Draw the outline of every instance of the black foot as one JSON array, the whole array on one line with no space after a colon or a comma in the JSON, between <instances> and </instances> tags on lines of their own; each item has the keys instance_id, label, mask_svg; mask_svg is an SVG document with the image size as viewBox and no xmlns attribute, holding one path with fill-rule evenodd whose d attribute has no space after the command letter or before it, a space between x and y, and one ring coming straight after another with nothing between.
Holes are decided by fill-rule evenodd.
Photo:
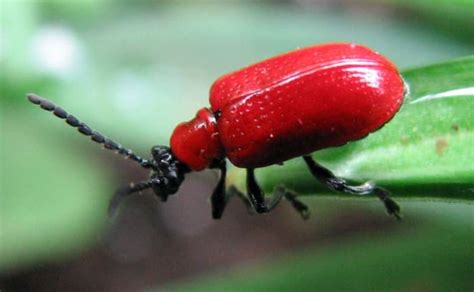
<instances>
[{"instance_id":1,"label":"black foot","mask_svg":"<svg viewBox=\"0 0 474 292\"><path fill-rule=\"evenodd\" d=\"M264 198L264 193L259 186L255 178L254 169L249 168L247 171L247 189L248 195L250 202L257 213L261 214L263 213L267 213L274 209L279 203L283 197L285 193L276 193L271 202L266 202Z\"/></svg>"},{"instance_id":2,"label":"black foot","mask_svg":"<svg viewBox=\"0 0 474 292\"><path fill-rule=\"evenodd\" d=\"M329 170L320 165L313 160L311 156L302 156L313 176L320 182L324 184L333 190L346 193L360 195L365 195L373 193L383 202L389 215L393 215L397 220L401 220L400 208L396 202L390 198L390 193L386 190L377 186L372 182L367 182L358 186L349 185L344 179L337 177Z\"/></svg>"},{"instance_id":3,"label":"black foot","mask_svg":"<svg viewBox=\"0 0 474 292\"><path fill-rule=\"evenodd\" d=\"M289 190L282 186L278 186L275 190L274 194L278 197L279 196L283 195L292 205L294 209L298 212L303 219L306 220L310 217L310 212L308 206L303 203L297 199L297 195L296 193Z\"/></svg>"},{"instance_id":4,"label":"black foot","mask_svg":"<svg viewBox=\"0 0 474 292\"><path fill-rule=\"evenodd\" d=\"M374 192L380 199L384 204L388 214L394 216L397 220L401 220L402 218L401 213L401 209L397 203L392 199L389 196L390 193L386 190L382 188L378 187L374 187Z\"/></svg>"},{"instance_id":5,"label":"black foot","mask_svg":"<svg viewBox=\"0 0 474 292\"><path fill-rule=\"evenodd\" d=\"M126 187L120 189L116 191L109 204L108 213L108 215L110 219L114 218L120 205L125 198L130 195L134 193L139 192L152 187L155 182L152 180L148 181L145 181L137 183L130 183L130 185Z\"/></svg>"}]
</instances>

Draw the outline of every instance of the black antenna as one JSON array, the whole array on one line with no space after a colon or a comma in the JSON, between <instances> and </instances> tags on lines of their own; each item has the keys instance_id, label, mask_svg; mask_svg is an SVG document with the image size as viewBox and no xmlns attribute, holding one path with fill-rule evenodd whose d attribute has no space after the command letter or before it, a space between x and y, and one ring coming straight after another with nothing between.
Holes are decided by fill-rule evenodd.
<instances>
[{"instance_id":1,"label":"black antenna","mask_svg":"<svg viewBox=\"0 0 474 292\"><path fill-rule=\"evenodd\" d=\"M54 115L61 119L65 119L66 123L75 128L81 133L87 136L90 136L92 141L103 145L107 149L112 150L121 155L127 158L129 158L135 161L145 168L150 168L153 166L151 162L137 155L130 149L125 148L121 145L106 137L100 133L92 129L86 124L77 119L75 116L68 114L65 110L46 99L37 95L33 94L28 94L27 97L30 102L34 104L38 105L43 109L47 111L53 112Z\"/></svg>"}]
</instances>

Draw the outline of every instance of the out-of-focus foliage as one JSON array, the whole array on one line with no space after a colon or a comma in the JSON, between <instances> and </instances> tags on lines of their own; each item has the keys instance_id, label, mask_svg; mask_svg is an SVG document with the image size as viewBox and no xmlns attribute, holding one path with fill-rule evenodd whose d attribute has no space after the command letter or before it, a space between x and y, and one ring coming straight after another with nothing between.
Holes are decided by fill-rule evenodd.
<instances>
[{"instance_id":1,"label":"out-of-focus foliage","mask_svg":"<svg viewBox=\"0 0 474 292\"><path fill-rule=\"evenodd\" d=\"M466 0L439 0L435 1L427 0L419 0L415 1L405 0L382 0L385 2L390 3L401 8L405 9L410 12L408 18L415 18L415 20L420 22L423 20L427 21L433 24L435 28L445 31L445 32L465 39L471 42L474 37L474 1Z\"/></svg>"},{"instance_id":2,"label":"out-of-focus foliage","mask_svg":"<svg viewBox=\"0 0 474 292\"><path fill-rule=\"evenodd\" d=\"M461 223L433 222L426 226L416 226L406 224L400 227L400 232L395 234L367 235L347 241L343 240L337 244L319 249L307 249L292 255L270 261L257 266L243 267L232 272L220 273L211 278L196 281L174 286L168 289L183 291L309 291L462 291L471 289L473 285L471 264L474 254L472 247L472 230L464 228L471 218ZM472 212L471 206L439 204L434 203L429 209L437 214L445 212L455 217L469 217Z\"/></svg>"},{"instance_id":3,"label":"out-of-focus foliage","mask_svg":"<svg viewBox=\"0 0 474 292\"><path fill-rule=\"evenodd\" d=\"M63 141L58 135L54 140L55 133L37 122L46 116L22 110L7 112L2 118L6 120L2 127L0 160L2 164L0 212L0 272L31 262L40 262L46 259L58 259L74 255L96 239L94 235L104 223L106 207L110 191L104 182L110 179L101 168L100 164L92 160L84 160L82 156L70 152L71 142Z\"/></svg>"}]
</instances>

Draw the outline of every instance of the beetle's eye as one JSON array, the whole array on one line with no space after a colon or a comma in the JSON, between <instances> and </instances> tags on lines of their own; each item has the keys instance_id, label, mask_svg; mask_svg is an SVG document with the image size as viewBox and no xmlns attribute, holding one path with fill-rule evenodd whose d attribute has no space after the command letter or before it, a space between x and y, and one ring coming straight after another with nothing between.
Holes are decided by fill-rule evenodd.
<instances>
[{"instance_id":1,"label":"beetle's eye","mask_svg":"<svg viewBox=\"0 0 474 292\"><path fill-rule=\"evenodd\" d=\"M172 158L170 152L170 148L165 146L163 146L157 145L159 146L154 146L151 151L154 158L159 160L162 159L169 160Z\"/></svg>"},{"instance_id":2,"label":"beetle's eye","mask_svg":"<svg viewBox=\"0 0 474 292\"><path fill-rule=\"evenodd\" d=\"M154 146L151 151L154 157L156 154L157 156L161 156L165 151L162 146Z\"/></svg>"},{"instance_id":3,"label":"beetle's eye","mask_svg":"<svg viewBox=\"0 0 474 292\"><path fill-rule=\"evenodd\" d=\"M157 153L158 155L159 147L157 146L153 146L151 150L152 155L155 156Z\"/></svg>"}]
</instances>

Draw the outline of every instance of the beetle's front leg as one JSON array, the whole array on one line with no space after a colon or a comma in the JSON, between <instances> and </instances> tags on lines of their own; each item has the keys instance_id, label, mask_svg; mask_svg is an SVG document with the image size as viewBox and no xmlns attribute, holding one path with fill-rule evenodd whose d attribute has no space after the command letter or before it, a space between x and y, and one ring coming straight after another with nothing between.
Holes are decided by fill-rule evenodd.
<instances>
[{"instance_id":1,"label":"beetle's front leg","mask_svg":"<svg viewBox=\"0 0 474 292\"><path fill-rule=\"evenodd\" d=\"M247 197L242 193L234 186L229 187L226 191L226 164L225 160L219 160L221 161L216 161L212 168L220 169L220 179L211 196L212 214L213 219L220 219L229 200L234 196L238 196L250 211L252 207Z\"/></svg>"},{"instance_id":2,"label":"beetle's front leg","mask_svg":"<svg viewBox=\"0 0 474 292\"><path fill-rule=\"evenodd\" d=\"M220 169L220 179L211 196L212 215L213 219L220 219L226 206L227 202L225 190L226 168L226 164L224 160L219 160L213 168L217 168Z\"/></svg>"},{"instance_id":3,"label":"beetle's front leg","mask_svg":"<svg viewBox=\"0 0 474 292\"><path fill-rule=\"evenodd\" d=\"M116 191L109 204L108 210L109 218L113 218L116 214L120 204L124 199L126 197L134 193L140 192L147 189L152 188L154 184L158 184L160 182L154 178L150 180L137 183L131 183L127 186Z\"/></svg>"}]
</instances>

